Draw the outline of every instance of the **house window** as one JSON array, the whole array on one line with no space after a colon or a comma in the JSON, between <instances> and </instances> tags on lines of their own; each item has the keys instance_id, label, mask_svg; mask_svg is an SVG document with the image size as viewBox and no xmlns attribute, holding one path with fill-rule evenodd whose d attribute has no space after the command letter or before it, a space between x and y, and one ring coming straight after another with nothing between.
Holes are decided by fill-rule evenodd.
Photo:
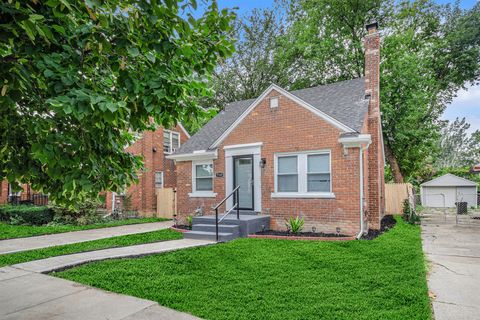
<instances>
[{"instance_id":1,"label":"house window","mask_svg":"<svg viewBox=\"0 0 480 320\"><path fill-rule=\"evenodd\" d=\"M308 151L306 152L291 154L279 154L275 155L275 191L271 197L307 197L334 197L331 187L330 151Z\"/></svg>"},{"instance_id":2,"label":"house window","mask_svg":"<svg viewBox=\"0 0 480 320\"><path fill-rule=\"evenodd\" d=\"M213 192L213 163L198 163L194 165L194 192Z\"/></svg>"},{"instance_id":3,"label":"house window","mask_svg":"<svg viewBox=\"0 0 480 320\"><path fill-rule=\"evenodd\" d=\"M298 192L298 158L295 154L295 156L286 156L278 157L277 187L278 192Z\"/></svg>"},{"instance_id":4,"label":"house window","mask_svg":"<svg viewBox=\"0 0 480 320\"><path fill-rule=\"evenodd\" d=\"M178 132L171 131L167 130L164 130L163 135L163 148L165 153L173 153L179 148L180 144L180 136Z\"/></svg>"},{"instance_id":5,"label":"house window","mask_svg":"<svg viewBox=\"0 0 480 320\"><path fill-rule=\"evenodd\" d=\"M159 171L155 172L155 188L163 188L164 186L164 178L163 173L162 171Z\"/></svg>"},{"instance_id":6,"label":"house window","mask_svg":"<svg viewBox=\"0 0 480 320\"><path fill-rule=\"evenodd\" d=\"M329 154L315 154L311 155L307 155L307 192L330 192L330 171Z\"/></svg>"}]
</instances>

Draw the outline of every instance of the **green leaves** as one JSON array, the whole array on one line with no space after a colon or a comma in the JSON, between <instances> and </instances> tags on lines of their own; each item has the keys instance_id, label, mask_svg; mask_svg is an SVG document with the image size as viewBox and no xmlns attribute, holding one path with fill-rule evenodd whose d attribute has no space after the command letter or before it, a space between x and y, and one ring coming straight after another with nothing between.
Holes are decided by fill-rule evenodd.
<instances>
[{"instance_id":1,"label":"green leaves","mask_svg":"<svg viewBox=\"0 0 480 320\"><path fill-rule=\"evenodd\" d=\"M208 8L203 16L189 22L180 15L179 1L160 2L143 0L128 1L112 0L101 1L93 0L49 0L45 2L8 2L0 6L0 15L3 21L0 54L2 60L0 92L0 179L7 177L10 182L30 183L33 189L49 193L52 200L69 204L97 195L100 190L120 190L137 179L136 171L142 167L141 159L125 152L124 148L133 142L129 132L141 132L157 125L170 126L182 118L194 118L200 110L190 97L203 95L208 91L203 76L211 74L222 56L227 55L233 50L227 33L233 16L227 11L221 13L214 7Z\"/></svg>"}]
</instances>

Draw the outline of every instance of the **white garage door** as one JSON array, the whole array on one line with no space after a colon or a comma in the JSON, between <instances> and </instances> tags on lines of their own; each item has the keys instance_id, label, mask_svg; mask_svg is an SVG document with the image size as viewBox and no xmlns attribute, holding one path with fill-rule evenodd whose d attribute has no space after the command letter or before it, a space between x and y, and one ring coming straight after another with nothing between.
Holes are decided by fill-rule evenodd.
<instances>
[{"instance_id":1,"label":"white garage door","mask_svg":"<svg viewBox=\"0 0 480 320\"><path fill-rule=\"evenodd\" d=\"M441 187L423 186L422 205L429 207L443 207L445 204L445 207L455 207L455 203L460 201L467 202L469 207L473 206L477 206L477 202L476 187Z\"/></svg>"},{"instance_id":2,"label":"white garage door","mask_svg":"<svg viewBox=\"0 0 480 320\"><path fill-rule=\"evenodd\" d=\"M422 202L423 206L430 207L455 207L456 197L456 187L433 187L426 186L423 187Z\"/></svg>"}]
</instances>

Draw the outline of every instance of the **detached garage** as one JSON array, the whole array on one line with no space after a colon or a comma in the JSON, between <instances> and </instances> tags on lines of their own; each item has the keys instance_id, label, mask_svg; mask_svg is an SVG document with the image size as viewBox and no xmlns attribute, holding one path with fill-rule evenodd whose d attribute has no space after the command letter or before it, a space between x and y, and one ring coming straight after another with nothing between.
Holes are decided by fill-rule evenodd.
<instances>
[{"instance_id":1,"label":"detached garage","mask_svg":"<svg viewBox=\"0 0 480 320\"><path fill-rule=\"evenodd\" d=\"M477 183L451 174L447 174L422 184L421 185L421 197L422 205L426 207L455 207L455 202L467 202L469 207L473 206L477 207Z\"/></svg>"}]
</instances>

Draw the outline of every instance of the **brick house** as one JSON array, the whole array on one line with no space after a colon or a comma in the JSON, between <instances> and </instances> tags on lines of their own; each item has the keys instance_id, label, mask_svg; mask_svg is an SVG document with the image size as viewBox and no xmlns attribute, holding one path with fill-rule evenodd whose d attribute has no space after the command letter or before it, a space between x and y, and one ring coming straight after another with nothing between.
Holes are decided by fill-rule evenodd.
<instances>
[{"instance_id":1,"label":"brick house","mask_svg":"<svg viewBox=\"0 0 480 320\"><path fill-rule=\"evenodd\" d=\"M126 151L136 155L142 155L145 169L137 175L140 177L138 183L131 186L126 190L123 195L131 196L131 209L137 211L142 215L151 215L155 213L157 204L156 193L157 188L176 188L176 173L174 161L165 157L175 152L184 143L191 137L185 128L180 123L173 128L168 130L161 127L154 131L145 131L140 139L126 149ZM108 192L105 195L106 211L111 211L115 209L115 205L122 205L120 198L116 193Z\"/></svg>"},{"instance_id":2,"label":"brick house","mask_svg":"<svg viewBox=\"0 0 480 320\"><path fill-rule=\"evenodd\" d=\"M183 221L186 216L201 212L209 216L212 208L239 186L238 202L236 193L226 201L226 212L238 203L243 215L261 214L269 217L270 229L285 229L285 218L300 216L305 219L305 231L313 230L331 233L338 232L349 235L360 235L370 228L379 230L384 211L384 160L379 97L379 86L380 40L376 22L367 26L368 34L365 39L365 77L301 90L288 91L272 83L258 98L230 103L176 152L166 158L175 160L177 169L177 184L178 218Z\"/></svg>"},{"instance_id":3,"label":"brick house","mask_svg":"<svg viewBox=\"0 0 480 320\"><path fill-rule=\"evenodd\" d=\"M150 215L156 212L156 188L175 188L176 184L176 174L174 161L166 158L166 156L171 154L190 138L189 134L181 124L180 124L169 130L159 127L154 131L145 131L137 141L125 150L137 155L143 155L144 165L144 172L139 173L139 182L129 187L123 195L131 195L131 209L137 211L142 215ZM20 203L31 203L44 205L48 203L48 197L37 193L31 189L29 185L23 184L23 191L13 193L6 179L0 182L0 204L11 202ZM105 206L108 211L112 211L119 202L122 197L117 197L116 193L107 192L103 194L105 197Z\"/></svg>"}]
</instances>

